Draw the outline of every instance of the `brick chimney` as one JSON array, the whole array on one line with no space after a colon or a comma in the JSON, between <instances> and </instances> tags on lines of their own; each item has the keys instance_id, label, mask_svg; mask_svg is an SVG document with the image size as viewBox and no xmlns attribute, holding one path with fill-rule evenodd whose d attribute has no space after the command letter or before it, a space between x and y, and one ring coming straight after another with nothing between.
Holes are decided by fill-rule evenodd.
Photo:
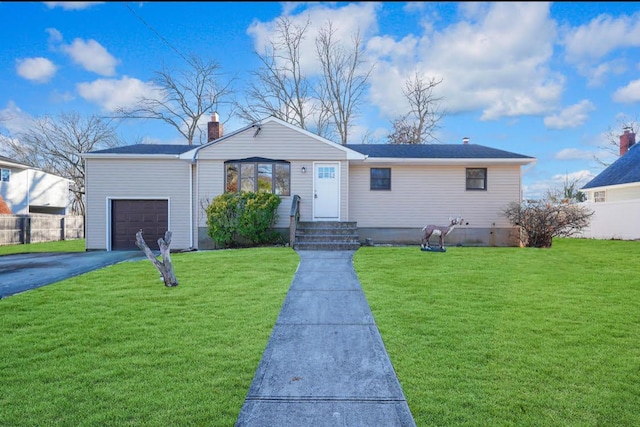
<instances>
[{"instance_id":1,"label":"brick chimney","mask_svg":"<svg viewBox=\"0 0 640 427\"><path fill-rule=\"evenodd\" d=\"M635 143L635 133L629 128L624 128L624 134L620 136L620 156L624 155Z\"/></svg>"},{"instance_id":2,"label":"brick chimney","mask_svg":"<svg viewBox=\"0 0 640 427\"><path fill-rule=\"evenodd\" d=\"M463 144L468 144L470 139L468 138L470 137L463 137Z\"/></svg>"},{"instance_id":3,"label":"brick chimney","mask_svg":"<svg viewBox=\"0 0 640 427\"><path fill-rule=\"evenodd\" d=\"M219 118L218 113L212 113L211 120L208 124L208 135L207 142L210 142L223 136L223 125L219 122Z\"/></svg>"}]
</instances>

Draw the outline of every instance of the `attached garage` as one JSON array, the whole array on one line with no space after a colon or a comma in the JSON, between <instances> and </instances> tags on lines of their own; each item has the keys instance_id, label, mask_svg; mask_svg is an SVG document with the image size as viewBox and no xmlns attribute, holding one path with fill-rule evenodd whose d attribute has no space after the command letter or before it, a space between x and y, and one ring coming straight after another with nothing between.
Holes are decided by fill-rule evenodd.
<instances>
[{"instance_id":1,"label":"attached garage","mask_svg":"<svg viewBox=\"0 0 640 427\"><path fill-rule=\"evenodd\" d=\"M168 204L168 200L111 200L111 250L137 250L136 241L136 233L142 229L144 239L148 246L154 251L157 247L157 240L162 237L168 229L169 208Z\"/></svg>"}]
</instances>

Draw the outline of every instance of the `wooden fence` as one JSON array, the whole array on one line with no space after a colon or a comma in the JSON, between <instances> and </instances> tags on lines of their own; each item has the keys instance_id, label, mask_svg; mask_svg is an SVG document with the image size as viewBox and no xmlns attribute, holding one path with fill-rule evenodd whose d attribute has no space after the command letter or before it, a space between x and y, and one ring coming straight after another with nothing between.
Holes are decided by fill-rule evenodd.
<instances>
[{"instance_id":1,"label":"wooden fence","mask_svg":"<svg viewBox=\"0 0 640 427\"><path fill-rule=\"evenodd\" d=\"M31 243L67 240L84 239L84 220L82 216L38 214L31 214L29 215L0 215L0 245L26 244Z\"/></svg>"}]
</instances>

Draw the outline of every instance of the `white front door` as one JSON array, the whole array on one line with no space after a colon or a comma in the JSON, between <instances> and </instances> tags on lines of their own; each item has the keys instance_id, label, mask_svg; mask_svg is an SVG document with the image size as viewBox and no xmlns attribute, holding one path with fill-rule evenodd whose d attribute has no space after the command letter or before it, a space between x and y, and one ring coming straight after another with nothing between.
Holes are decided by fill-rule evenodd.
<instances>
[{"instance_id":1,"label":"white front door","mask_svg":"<svg viewBox=\"0 0 640 427\"><path fill-rule=\"evenodd\" d=\"M314 212L314 219L323 220L339 220L340 204L339 202L340 198L339 190L340 174L339 163L335 162L319 162L314 164L314 202L313 206Z\"/></svg>"}]
</instances>

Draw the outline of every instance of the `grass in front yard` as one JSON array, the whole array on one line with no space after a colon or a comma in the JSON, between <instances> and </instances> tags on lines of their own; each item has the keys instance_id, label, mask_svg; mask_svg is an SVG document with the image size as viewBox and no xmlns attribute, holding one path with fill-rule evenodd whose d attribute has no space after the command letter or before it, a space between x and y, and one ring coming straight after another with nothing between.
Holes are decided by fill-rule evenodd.
<instances>
[{"instance_id":1,"label":"grass in front yard","mask_svg":"<svg viewBox=\"0 0 640 427\"><path fill-rule=\"evenodd\" d=\"M47 242L13 245L6 245L0 246L0 256L3 255L28 253L43 252L85 252L85 239L78 239L72 240Z\"/></svg>"},{"instance_id":2,"label":"grass in front yard","mask_svg":"<svg viewBox=\"0 0 640 427\"><path fill-rule=\"evenodd\" d=\"M640 425L640 283L637 264L640 257L640 242L573 239L555 239L551 249L448 247L446 253L421 252L417 247L362 247L354 256L355 267L413 415L418 426L444 425L467 426L635 426Z\"/></svg>"},{"instance_id":3,"label":"grass in front yard","mask_svg":"<svg viewBox=\"0 0 640 427\"><path fill-rule=\"evenodd\" d=\"M197 252L171 255L179 285L173 289L165 287L151 261L127 262L4 299L0 303L0 426L205 426L232 426L236 420L298 264L298 255L289 248L257 248L253 249Z\"/></svg>"},{"instance_id":4,"label":"grass in front yard","mask_svg":"<svg viewBox=\"0 0 640 427\"><path fill-rule=\"evenodd\" d=\"M640 242L555 239L551 249L449 247L446 253L427 253L414 247L363 247L355 253L354 264L388 352L418 426L640 426L640 281L636 264L640 256ZM166 289L150 261L127 262L0 300L0 426L168 426L229 426L234 425L298 264L298 256L289 248L257 248L172 254L179 287Z\"/></svg>"}]
</instances>

